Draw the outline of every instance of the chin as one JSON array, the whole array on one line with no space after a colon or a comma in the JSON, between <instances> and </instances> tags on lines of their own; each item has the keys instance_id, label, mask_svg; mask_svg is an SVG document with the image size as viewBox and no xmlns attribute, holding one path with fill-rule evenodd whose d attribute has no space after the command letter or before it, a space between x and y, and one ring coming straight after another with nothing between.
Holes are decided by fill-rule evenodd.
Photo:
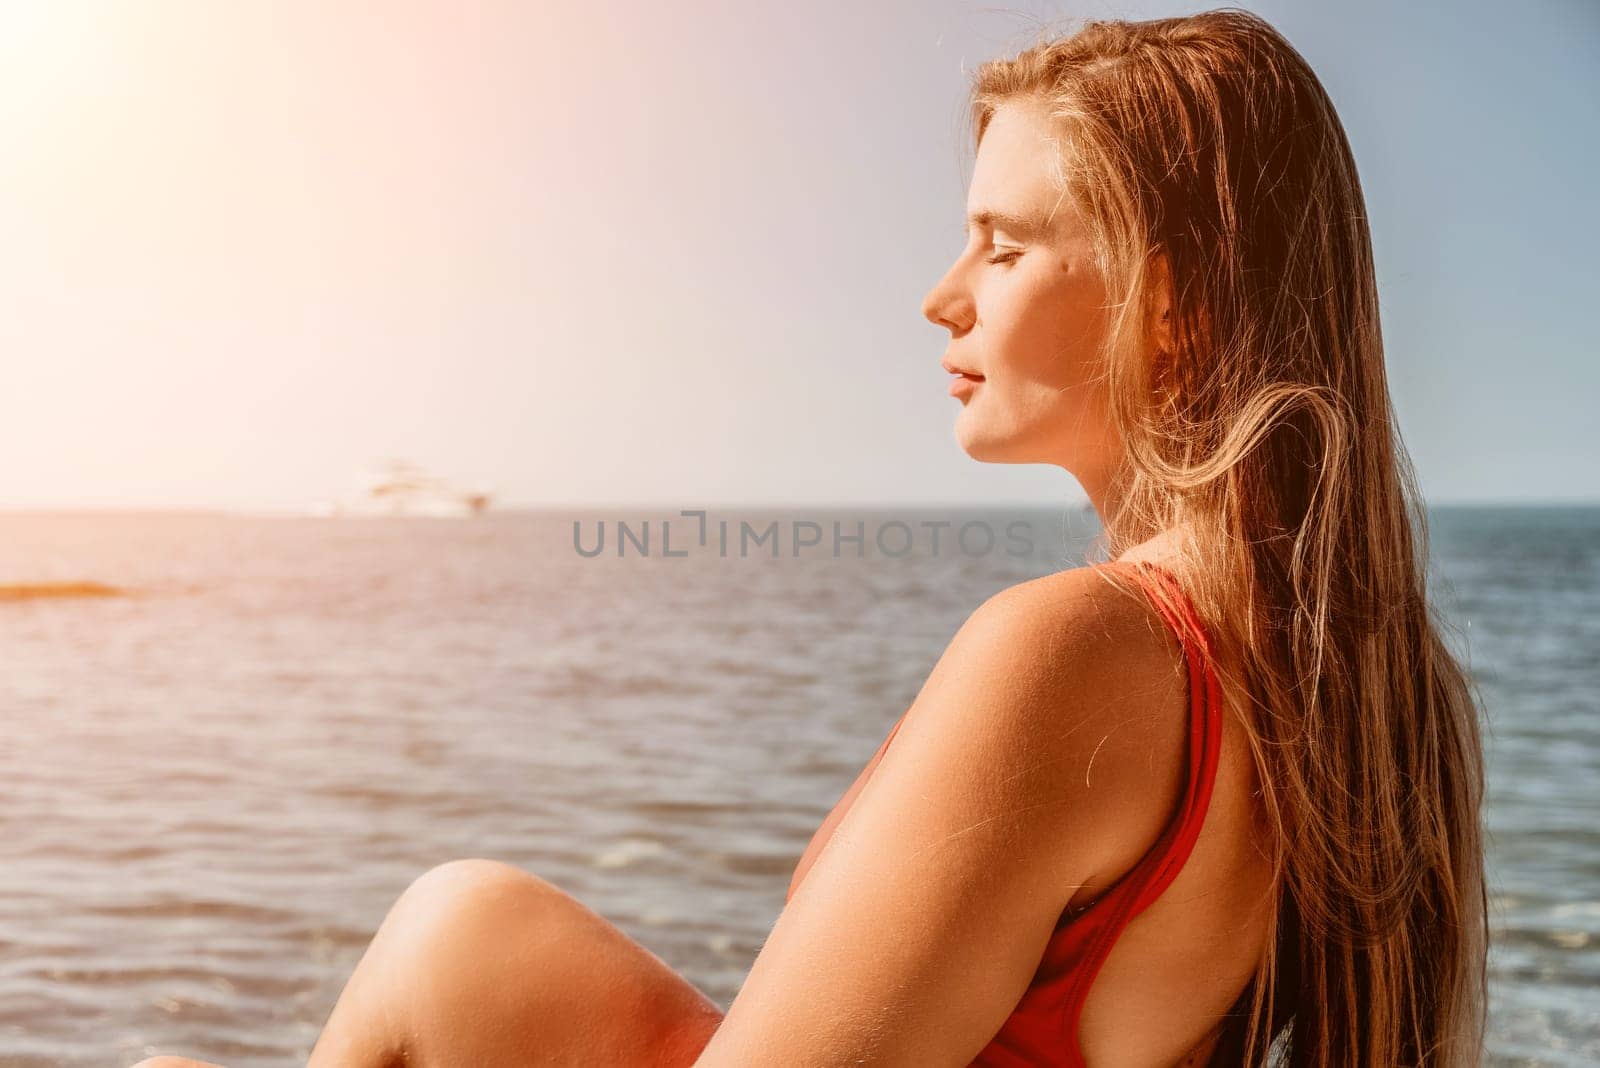
<instances>
[{"instance_id":1,"label":"chin","mask_svg":"<svg viewBox=\"0 0 1600 1068\"><path fill-rule=\"evenodd\" d=\"M970 417L976 414L965 410L955 424L955 435L962 450L971 458L979 462L1001 464L1042 464L1074 471L1079 465L1071 461L1083 457L1082 450L1074 448L1075 442L1064 442L1045 433L1045 427L1033 424L1022 427L1000 427Z\"/></svg>"},{"instance_id":2,"label":"chin","mask_svg":"<svg viewBox=\"0 0 1600 1068\"><path fill-rule=\"evenodd\" d=\"M991 463L1034 463L1036 458L1029 456L1024 444L1015 437L976 427L969 427L959 420L956 429L957 440L964 452L974 460Z\"/></svg>"}]
</instances>

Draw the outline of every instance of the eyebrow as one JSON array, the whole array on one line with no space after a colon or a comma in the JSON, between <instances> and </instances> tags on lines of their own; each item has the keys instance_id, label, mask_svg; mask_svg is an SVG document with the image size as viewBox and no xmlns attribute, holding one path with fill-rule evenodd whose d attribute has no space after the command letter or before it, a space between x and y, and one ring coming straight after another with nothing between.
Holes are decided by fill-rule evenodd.
<instances>
[{"instance_id":1,"label":"eyebrow","mask_svg":"<svg viewBox=\"0 0 1600 1068\"><path fill-rule=\"evenodd\" d=\"M1020 237L1040 237L1047 236L1052 232L1052 228L1042 220L1009 212L994 210L983 210L968 214L965 225L969 231L974 227L997 228Z\"/></svg>"}]
</instances>

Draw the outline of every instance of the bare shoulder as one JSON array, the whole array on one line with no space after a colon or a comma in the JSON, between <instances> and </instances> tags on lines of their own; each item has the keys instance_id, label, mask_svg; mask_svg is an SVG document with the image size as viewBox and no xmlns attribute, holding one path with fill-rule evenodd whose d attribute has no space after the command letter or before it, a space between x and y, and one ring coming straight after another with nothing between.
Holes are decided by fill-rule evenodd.
<instances>
[{"instance_id":1,"label":"bare shoulder","mask_svg":"<svg viewBox=\"0 0 1600 1068\"><path fill-rule=\"evenodd\" d=\"M1078 894L1129 848L1155 841L1179 791L1186 711L1177 648L1133 592L1086 568L1020 584L986 599L958 629L902 720L895 738L780 915L698 1068L777 1062L807 1068L844 1063L967 1064L998 1031L1027 989L1064 911Z\"/></svg>"},{"instance_id":2,"label":"bare shoulder","mask_svg":"<svg viewBox=\"0 0 1600 1068\"><path fill-rule=\"evenodd\" d=\"M1124 718L1129 711L1171 720L1170 712L1184 713L1181 697L1187 680L1181 646L1141 591L1118 584L1102 569L1084 567L1059 572L1011 586L990 597L972 613L949 644L945 655L952 667L979 666L1011 678L1035 679L1047 688L1039 696L1054 699L1014 710L1018 713L1056 719L1066 713L1106 727Z\"/></svg>"},{"instance_id":3,"label":"bare shoulder","mask_svg":"<svg viewBox=\"0 0 1600 1068\"><path fill-rule=\"evenodd\" d=\"M1053 837L1063 851L1063 870L1076 884L1096 881L1108 865L1129 855L1129 843L1154 842L1181 792L1188 725L1187 670L1181 646L1141 591L1118 584L1102 569L1082 566L1007 587L981 604L958 630L928 678L901 734L917 730L946 733L951 745L978 746L997 774L1032 781L1041 801L1056 799L1062 819L1037 821L1035 832ZM987 693L983 700L960 699L976 679ZM920 713L927 718L919 725L908 721Z\"/></svg>"},{"instance_id":4,"label":"bare shoulder","mask_svg":"<svg viewBox=\"0 0 1600 1068\"><path fill-rule=\"evenodd\" d=\"M1005 638L1020 655L1078 660L1111 657L1121 666L1161 669L1177 663L1172 654L1179 649L1141 592L1117 585L1105 570L1080 566L1013 585L988 598L969 618L966 629L991 638Z\"/></svg>"}]
</instances>

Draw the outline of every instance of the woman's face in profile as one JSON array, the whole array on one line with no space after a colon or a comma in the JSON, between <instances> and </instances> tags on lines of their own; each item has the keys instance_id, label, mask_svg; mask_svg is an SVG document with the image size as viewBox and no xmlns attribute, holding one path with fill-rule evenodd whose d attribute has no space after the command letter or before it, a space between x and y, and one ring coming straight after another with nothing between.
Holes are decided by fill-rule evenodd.
<instances>
[{"instance_id":1,"label":"woman's face in profile","mask_svg":"<svg viewBox=\"0 0 1600 1068\"><path fill-rule=\"evenodd\" d=\"M1007 102L994 113L979 146L967 201L968 228L966 248L924 299L924 316L951 332L944 365L982 377L955 390L962 405L955 430L962 448L976 460L1005 463L1051 463L1071 471L1094 497L1115 459L1116 449L1106 413L1105 387L1098 379L1097 350L1108 324L1103 280L1094 261L1091 238L1054 178L1060 133L1049 121L1044 103L1031 99Z\"/></svg>"}]
</instances>

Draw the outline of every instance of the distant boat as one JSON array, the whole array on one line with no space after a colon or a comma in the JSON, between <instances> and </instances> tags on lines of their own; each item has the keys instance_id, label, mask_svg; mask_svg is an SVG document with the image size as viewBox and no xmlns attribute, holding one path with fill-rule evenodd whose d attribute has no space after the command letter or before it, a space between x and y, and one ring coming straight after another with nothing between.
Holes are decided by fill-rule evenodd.
<instances>
[{"instance_id":1,"label":"distant boat","mask_svg":"<svg viewBox=\"0 0 1600 1068\"><path fill-rule=\"evenodd\" d=\"M392 461L373 474L358 492L346 499L312 507L313 514L338 517L409 516L461 518L483 515L489 508L493 494L487 487L461 488L413 464L401 461Z\"/></svg>"}]
</instances>

